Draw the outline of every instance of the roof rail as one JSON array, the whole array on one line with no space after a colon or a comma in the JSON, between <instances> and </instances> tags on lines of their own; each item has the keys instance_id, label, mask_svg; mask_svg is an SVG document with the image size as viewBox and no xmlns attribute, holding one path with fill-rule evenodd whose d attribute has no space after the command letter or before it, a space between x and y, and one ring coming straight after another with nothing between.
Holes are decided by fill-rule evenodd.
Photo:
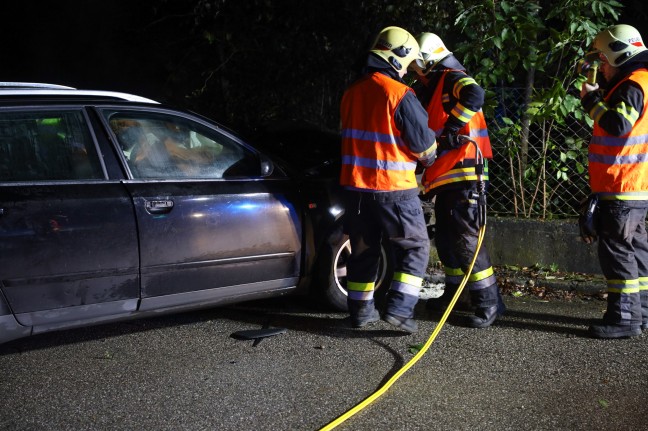
<instances>
[{"instance_id":1,"label":"roof rail","mask_svg":"<svg viewBox=\"0 0 648 431\"><path fill-rule=\"evenodd\" d=\"M73 90L76 88L56 84L42 83L20 82L0 82L0 89L7 89L5 88L16 89L24 88L26 89L30 88L35 89L35 88L44 89L68 89Z\"/></svg>"},{"instance_id":2,"label":"roof rail","mask_svg":"<svg viewBox=\"0 0 648 431\"><path fill-rule=\"evenodd\" d=\"M55 84L39 83L9 82L0 82L0 97L31 96L60 96L65 98L72 97L82 97L89 98L96 97L117 99L134 102L160 104L157 101L144 97L127 93L112 91L90 90L80 90L75 88Z\"/></svg>"}]
</instances>

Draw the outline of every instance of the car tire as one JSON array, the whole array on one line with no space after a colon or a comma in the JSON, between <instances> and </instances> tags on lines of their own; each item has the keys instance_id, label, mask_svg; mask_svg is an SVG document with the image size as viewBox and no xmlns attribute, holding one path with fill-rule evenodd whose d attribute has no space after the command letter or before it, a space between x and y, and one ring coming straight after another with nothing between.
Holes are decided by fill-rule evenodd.
<instances>
[{"instance_id":1,"label":"car tire","mask_svg":"<svg viewBox=\"0 0 648 431\"><path fill-rule=\"evenodd\" d=\"M321 293L327 306L339 311L347 311L346 268L346 263L351 253L350 242L348 236L342 233L340 229L331 235L320 257L320 277ZM383 303L393 275L393 261L390 255L390 249L383 240L377 280L375 287L374 298L379 308Z\"/></svg>"}]
</instances>

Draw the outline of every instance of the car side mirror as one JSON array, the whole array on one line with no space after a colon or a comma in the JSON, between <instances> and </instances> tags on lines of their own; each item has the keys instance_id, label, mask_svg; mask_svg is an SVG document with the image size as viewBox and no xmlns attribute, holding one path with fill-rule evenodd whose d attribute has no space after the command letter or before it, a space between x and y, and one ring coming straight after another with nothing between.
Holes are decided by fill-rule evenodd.
<instances>
[{"instance_id":1,"label":"car side mirror","mask_svg":"<svg viewBox=\"0 0 648 431\"><path fill-rule=\"evenodd\" d=\"M273 173L274 169L274 165L272 161L263 156L262 155L261 162L261 176L264 177L270 176Z\"/></svg>"}]
</instances>

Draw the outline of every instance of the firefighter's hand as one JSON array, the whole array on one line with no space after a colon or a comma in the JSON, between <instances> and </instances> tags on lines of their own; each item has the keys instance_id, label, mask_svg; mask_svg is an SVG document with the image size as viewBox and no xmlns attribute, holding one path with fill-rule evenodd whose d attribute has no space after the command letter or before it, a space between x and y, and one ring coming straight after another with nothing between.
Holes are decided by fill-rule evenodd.
<instances>
[{"instance_id":1,"label":"firefighter's hand","mask_svg":"<svg viewBox=\"0 0 648 431\"><path fill-rule=\"evenodd\" d=\"M578 220L580 235L583 241L588 244L594 243L597 239L596 221L598 212L597 211L598 199L596 195L592 195L582 201L581 203Z\"/></svg>"},{"instance_id":2,"label":"firefighter's hand","mask_svg":"<svg viewBox=\"0 0 648 431\"><path fill-rule=\"evenodd\" d=\"M447 133L437 137L438 149L439 153L443 152L461 147L463 144L463 142L456 134Z\"/></svg>"},{"instance_id":3,"label":"firefighter's hand","mask_svg":"<svg viewBox=\"0 0 648 431\"><path fill-rule=\"evenodd\" d=\"M592 84L586 83L588 82L583 82L581 89L580 95L581 99L591 92L596 91L600 88L599 87L598 83Z\"/></svg>"}]
</instances>

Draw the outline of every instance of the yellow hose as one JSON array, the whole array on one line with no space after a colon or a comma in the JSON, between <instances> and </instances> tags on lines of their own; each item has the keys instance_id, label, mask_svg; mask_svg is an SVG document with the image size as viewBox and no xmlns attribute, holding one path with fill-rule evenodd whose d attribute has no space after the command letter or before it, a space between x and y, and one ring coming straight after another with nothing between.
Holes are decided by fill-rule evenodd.
<instances>
[{"instance_id":1,"label":"yellow hose","mask_svg":"<svg viewBox=\"0 0 648 431\"><path fill-rule=\"evenodd\" d=\"M453 309L466 284L471 273L478 255L485 233L485 224L483 224L480 229L478 237L478 242L473 259L462 281L442 317L427 341L417 354L393 375L385 384L372 394L361 402L319 430L326 431L333 429L354 415L362 410L382 395L410 368L423 356L435 340Z\"/></svg>"}]
</instances>

